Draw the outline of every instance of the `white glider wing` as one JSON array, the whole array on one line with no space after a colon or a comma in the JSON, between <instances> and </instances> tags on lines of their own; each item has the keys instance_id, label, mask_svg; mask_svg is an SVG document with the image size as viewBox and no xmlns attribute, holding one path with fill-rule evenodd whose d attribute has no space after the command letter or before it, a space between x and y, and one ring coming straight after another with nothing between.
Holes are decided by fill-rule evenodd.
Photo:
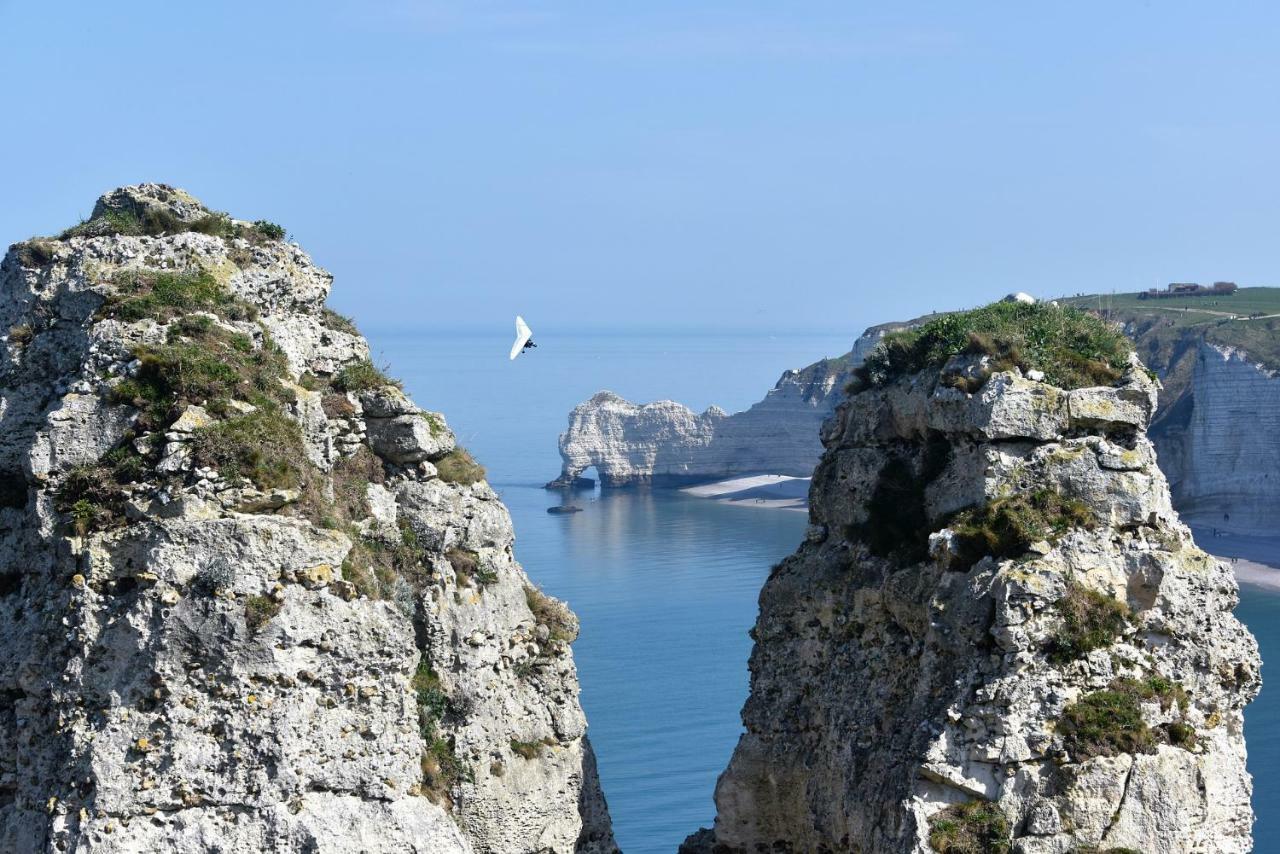
<instances>
[{"instance_id":1,"label":"white glider wing","mask_svg":"<svg viewBox=\"0 0 1280 854\"><path fill-rule=\"evenodd\" d=\"M522 317L518 316L515 319L515 326L516 338L510 352L509 359L514 360L521 353L525 346L532 336L531 330Z\"/></svg>"}]
</instances>

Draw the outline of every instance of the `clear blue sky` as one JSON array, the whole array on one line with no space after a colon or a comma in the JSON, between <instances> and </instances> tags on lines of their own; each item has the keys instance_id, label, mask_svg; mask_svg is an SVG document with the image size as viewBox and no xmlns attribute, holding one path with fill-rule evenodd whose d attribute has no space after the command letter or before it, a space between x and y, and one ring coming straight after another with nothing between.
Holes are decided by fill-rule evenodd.
<instances>
[{"instance_id":1,"label":"clear blue sky","mask_svg":"<svg viewBox=\"0 0 1280 854\"><path fill-rule=\"evenodd\" d=\"M1144 287L1173 279L1279 283L1280 9L1268 3L684 2L483 2L23 2L0 0L3 195L0 237L5 243L74 223L109 187L144 180L172 182L236 216L279 220L338 280L333 302L369 328L509 325L514 310L544 326L723 325L765 330L840 329L984 301L1018 288L1042 295Z\"/></svg>"}]
</instances>

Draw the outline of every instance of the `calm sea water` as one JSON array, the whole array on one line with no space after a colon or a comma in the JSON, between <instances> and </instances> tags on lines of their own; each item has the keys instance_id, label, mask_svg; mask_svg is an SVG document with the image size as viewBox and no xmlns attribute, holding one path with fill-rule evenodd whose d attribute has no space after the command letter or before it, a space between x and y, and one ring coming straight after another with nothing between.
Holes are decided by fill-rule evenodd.
<instances>
[{"instance_id":1,"label":"calm sea water","mask_svg":"<svg viewBox=\"0 0 1280 854\"><path fill-rule=\"evenodd\" d=\"M700 409L714 402L733 412L758 400L784 370L848 351L857 330L846 336L729 336L713 334L537 335L539 349L510 364L507 335L413 334L369 331L376 361L386 362L422 406L443 411L459 437L484 465L516 522L516 555L534 581L571 604L583 622L575 650L585 707L619 844L627 854L671 853L686 834L712 821L713 787L741 731L739 713L747 692L747 661L759 590L772 565L796 548L807 523L803 513L723 505L669 491L577 494L582 513L555 517L544 512L560 498L540 488L560 470L556 442L572 406L605 387L637 402L672 398ZM1280 707L1267 691L1247 711L1247 731L1258 818L1255 834L1258 852L1280 852ZM1246 588L1238 612L1258 637L1265 660L1280 644L1280 594Z\"/></svg>"}]
</instances>

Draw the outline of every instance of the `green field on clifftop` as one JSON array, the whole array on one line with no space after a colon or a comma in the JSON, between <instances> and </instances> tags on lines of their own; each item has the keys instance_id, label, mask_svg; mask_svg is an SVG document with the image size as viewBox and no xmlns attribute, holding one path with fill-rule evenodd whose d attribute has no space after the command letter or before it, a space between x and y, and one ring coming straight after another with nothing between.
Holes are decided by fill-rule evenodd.
<instances>
[{"instance_id":1,"label":"green field on clifftop","mask_svg":"<svg viewBox=\"0 0 1280 854\"><path fill-rule=\"evenodd\" d=\"M1274 370L1280 370L1280 287L1241 288L1234 296L1188 297L1138 300L1137 294L1095 295L1068 298L1060 301L1101 314L1104 318L1125 324L1126 331L1134 340L1138 353L1148 365L1176 384L1179 379L1179 363L1192 344L1202 341L1245 350L1257 361Z\"/></svg>"}]
</instances>

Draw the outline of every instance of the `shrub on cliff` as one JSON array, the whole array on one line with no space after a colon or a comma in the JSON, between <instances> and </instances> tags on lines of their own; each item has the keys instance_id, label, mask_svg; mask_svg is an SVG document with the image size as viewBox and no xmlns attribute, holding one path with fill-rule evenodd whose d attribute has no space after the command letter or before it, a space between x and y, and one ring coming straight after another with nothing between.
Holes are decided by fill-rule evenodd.
<instances>
[{"instance_id":1,"label":"shrub on cliff","mask_svg":"<svg viewBox=\"0 0 1280 854\"><path fill-rule=\"evenodd\" d=\"M208 270L173 271L142 269L118 273L111 282L118 291L104 301L98 316L134 320L147 318L166 323L178 316L198 311L208 311L233 320L253 319L257 314L255 307L236 298Z\"/></svg>"},{"instance_id":2,"label":"shrub on cliff","mask_svg":"<svg viewBox=\"0 0 1280 854\"><path fill-rule=\"evenodd\" d=\"M470 485L485 479L486 472L482 465L477 463L465 449L459 447L449 453L435 463L440 479L446 482L461 485Z\"/></svg>"},{"instance_id":3,"label":"shrub on cliff","mask_svg":"<svg viewBox=\"0 0 1280 854\"><path fill-rule=\"evenodd\" d=\"M196 465L215 468L229 481L245 476L261 489L299 487L302 483L306 468L306 455L301 429L296 421L274 408L262 408L253 412L229 418L196 430L191 439L192 458Z\"/></svg>"},{"instance_id":4,"label":"shrub on cliff","mask_svg":"<svg viewBox=\"0 0 1280 854\"><path fill-rule=\"evenodd\" d=\"M929 818L929 845L940 854L1006 854L1011 850L1009 822L996 805L982 801L972 801L947 807Z\"/></svg>"},{"instance_id":5,"label":"shrub on cliff","mask_svg":"<svg viewBox=\"0 0 1280 854\"><path fill-rule=\"evenodd\" d=\"M1064 710L1058 728L1064 737L1064 745L1074 760L1079 761L1096 756L1114 756L1122 754L1152 753L1160 739L1188 750L1195 744L1194 730L1180 721L1155 730L1151 729L1142 716L1141 702L1158 699L1162 708L1168 710L1175 704L1184 712L1188 704L1186 692L1182 687L1161 676L1154 675L1143 679L1122 678L1114 680L1107 689L1086 695Z\"/></svg>"},{"instance_id":6,"label":"shrub on cliff","mask_svg":"<svg viewBox=\"0 0 1280 854\"><path fill-rule=\"evenodd\" d=\"M55 252L53 241L42 238L33 238L16 246L16 256L20 265L29 268L41 268L50 264L53 260Z\"/></svg>"},{"instance_id":7,"label":"shrub on cliff","mask_svg":"<svg viewBox=\"0 0 1280 854\"><path fill-rule=\"evenodd\" d=\"M1073 528L1092 528L1096 524L1092 511L1082 502L1052 490L1041 489L994 500L982 506L962 511L953 518L949 526L956 536L959 558L970 565L988 554L997 558L1016 557L1027 552L1031 545L1040 541L1054 542Z\"/></svg>"},{"instance_id":8,"label":"shrub on cliff","mask_svg":"<svg viewBox=\"0 0 1280 854\"><path fill-rule=\"evenodd\" d=\"M968 353L991 356L994 369L1043 370L1048 382L1066 389L1114 384L1122 375L1133 346L1119 331L1094 316L1073 308L1037 303L998 302L978 309L941 315L913 329L889 333L856 371L853 390L885 384L897 378L929 369L939 369L953 356Z\"/></svg>"},{"instance_id":9,"label":"shrub on cliff","mask_svg":"<svg viewBox=\"0 0 1280 854\"><path fill-rule=\"evenodd\" d=\"M56 238L63 241L74 237L125 236L161 236L192 232L216 236L226 239L243 238L252 243L283 240L286 229L272 222L260 220L251 224L237 222L225 213L210 211L192 220L187 220L162 207L149 206L140 212L128 210L113 210L64 230Z\"/></svg>"},{"instance_id":10,"label":"shrub on cliff","mask_svg":"<svg viewBox=\"0 0 1280 854\"><path fill-rule=\"evenodd\" d=\"M357 392L384 386L394 386L400 389L401 383L388 377L385 372L368 360L360 360L343 367L333 378L332 385L341 392Z\"/></svg>"},{"instance_id":11,"label":"shrub on cliff","mask_svg":"<svg viewBox=\"0 0 1280 854\"><path fill-rule=\"evenodd\" d=\"M247 400L264 407L290 400L290 395L280 381L288 373L284 355L267 339L257 348L247 336L224 329L205 316L196 315L183 318L170 326L165 344L137 348L133 354L140 363L135 376L121 381L112 390L112 401L130 404L147 411L152 420L164 420L172 406L180 401L209 404L212 411L221 412L230 399Z\"/></svg>"},{"instance_id":12,"label":"shrub on cliff","mask_svg":"<svg viewBox=\"0 0 1280 854\"><path fill-rule=\"evenodd\" d=\"M1056 604L1062 620L1062 625L1050 640L1047 652L1051 662L1062 664L1081 658L1092 650L1111 645L1130 624L1130 611L1127 605L1113 597L1071 581L1066 593Z\"/></svg>"}]
</instances>

